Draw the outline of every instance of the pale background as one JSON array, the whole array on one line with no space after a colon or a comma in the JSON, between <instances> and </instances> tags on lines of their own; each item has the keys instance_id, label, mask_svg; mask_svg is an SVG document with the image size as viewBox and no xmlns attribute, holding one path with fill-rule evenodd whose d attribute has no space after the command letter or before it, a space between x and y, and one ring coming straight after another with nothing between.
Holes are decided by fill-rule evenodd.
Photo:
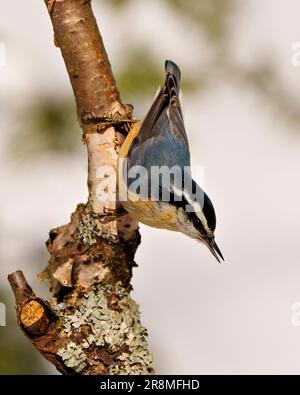
<instances>
[{"instance_id":1,"label":"pale background","mask_svg":"<svg viewBox=\"0 0 300 395\"><path fill-rule=\"evenodd\" d=\"M142 243L135 258L140 267L134 270L133 295L141 307L143 324L148 328L151 347L155 355L157 374L300 374L300 327L292 325L292 304L300 300L300 188L299 184L300 154L299 90L300 68L291 65L291 45L300 39L300 3L296 0L237 0L227 17L228 33L226 46L236 67L248 69L262 60L270 65L275 76L268 87L271 93L264 95L267 88L237 81L239 72L223 71L221 44L199 32L196 22L170 8L165 0L133 1L112 7L108 1L96 1L95 11L116 76L121 75L124 61L132 47L151 49L150 57L158 69L158 78L152 80L147 93L127 93L123 88L123 98L136 106L136 115L141 116L146 112L163 74L163 61L170 57L181 66L183 79L201 79L204 68L211 81L209 86L188 87L184 100L184 113L191 146L193 164L203 166L205 174L205 188L215 205L218 220L216 238L226 260L225 264L218 265L207 249L182 235L141 226ZM87 199L85 147L69 152L45 148L38 157L29 150L35 145L38 134L24 134L22 119L27 111L42 100L70 100L71 89L59 50L54 47L50 20L42 0L1 1L0 10L0 40L6 46L6 67L0 66L0 169L1 191L0 220L0 301L7 303L7 327L0 327L0 373L56 373L18 332L13 314L12 295L7 284L7 273L21 268L35 290L47 296L47 285L38 283L34 276L47 264L47 253L44 245L49 229L67 222L77 203ZM81 132L74 127L73 144L80 144ZM135 59L137 67L142 60L138 54ZM14 142L18 142L18 150L14 151Z\"/></svg>"}]
</instances>

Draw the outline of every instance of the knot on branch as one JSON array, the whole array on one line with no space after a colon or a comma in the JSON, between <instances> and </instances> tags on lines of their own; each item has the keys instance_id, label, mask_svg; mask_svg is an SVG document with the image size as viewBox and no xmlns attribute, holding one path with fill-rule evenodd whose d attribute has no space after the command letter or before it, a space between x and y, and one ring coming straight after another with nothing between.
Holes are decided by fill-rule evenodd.
<instances>
[{"instance_id":1,"label":"knot on branch","mask_svg":"<svg viewBox=\"0 0 300 395\"><path fill-rule=\"evenodd\" d=\"M97 284L115 284L120 281L125 288L130 288L130 282L132 274L132 268L135 266L134 257L135 252L140 242L140 236L138 231L133 225L131 230L126 227L128 223L128 218L127 214L123 212L117 217L113 218L114 222L118 223L119 235L113 235L112 232L107 232L107 226L106 221L102 222L101 218L93 213L89 205L80 204L72 215L70 223L50 231L47 247L51 256L49 264L45 270L40 276L41 279L50 279L52 292L59 300L72 298L72 291L75 289L81 292L92 290ZM131 236L126 239L122 237L122 228Z\"/></svg>"}]
</instances>

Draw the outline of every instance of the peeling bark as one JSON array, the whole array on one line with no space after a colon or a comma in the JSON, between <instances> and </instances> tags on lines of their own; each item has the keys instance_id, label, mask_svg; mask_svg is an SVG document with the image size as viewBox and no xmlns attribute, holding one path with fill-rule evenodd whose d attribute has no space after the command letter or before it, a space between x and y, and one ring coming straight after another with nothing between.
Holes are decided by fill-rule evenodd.
<instances>
[{"instance_id":1,"label":"peeling bark","mask_svg":"<svg viewBox=\"0 0 300 395\"><path fill-rule=\"evenodd\" d=\"M89 197L87 203L78 205L69 223L51 230L47 243L50 259L47 268L39 275L40 279L49 279L53 298L48 302L37 297L27 283L22 272L18 271L8 276L15 295L18 322L21 329L39 351L64 374L150 374L153 369L153 360L147 344L147 333L141 324L137 305L130 297L132 269L135 265L134 256L140 241L137 222L124 211L117 200L117 181L118 151L126 133L134 121L132 117L132 106L122 104L98 27L88 0L45 0L53 24L55 45L60 48L72 85L77 107L78 120L83 131L83 139L87 146L88 158L88 183Z\"/></svg>"}]
</instances>

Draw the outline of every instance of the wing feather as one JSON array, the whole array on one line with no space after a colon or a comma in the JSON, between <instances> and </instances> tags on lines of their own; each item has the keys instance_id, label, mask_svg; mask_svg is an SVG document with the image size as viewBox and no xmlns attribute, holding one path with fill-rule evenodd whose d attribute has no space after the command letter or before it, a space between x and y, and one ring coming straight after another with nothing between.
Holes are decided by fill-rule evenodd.
<instances>
[{"instance_id":1,"label":"wing feather","mask_svg":"<svg viewBox=\"0 0 300 395\"><path fill-rule=\"evenodd\" d=\"M190 157L189 146L184 124L182 112L179 98L180 80L180 69L172 62L166 61L166 74L164 84L159 91L149 111L142 124L139 132L132 144L128 154L129 166L139 165L148 168L152 166L161 166L165 165L170 167L177 165L182 167L190 165Z\"/></svg>"}]
</instances>

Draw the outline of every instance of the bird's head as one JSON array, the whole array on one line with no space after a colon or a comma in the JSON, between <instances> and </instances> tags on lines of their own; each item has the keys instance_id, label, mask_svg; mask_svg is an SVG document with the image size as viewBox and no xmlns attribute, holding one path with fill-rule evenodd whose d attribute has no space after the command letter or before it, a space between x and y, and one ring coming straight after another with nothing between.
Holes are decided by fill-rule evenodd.
<instances>
[{"instance_id":1,"label":"bird's head","mask_svg":"<svg viewBox=\"0 0 300 395\"><path fill-rule=\"evenodd\" d=\"M192 238L197 240L203 242L218 261L224 260L223 256L215 241L214 233L216 226L216 214L212 202L204 191L192 180L193 190L194 192L192 193L184 189L182 194L181 201L177 203L177 216L178 230Z\"/></svg>"}]
</instances>

